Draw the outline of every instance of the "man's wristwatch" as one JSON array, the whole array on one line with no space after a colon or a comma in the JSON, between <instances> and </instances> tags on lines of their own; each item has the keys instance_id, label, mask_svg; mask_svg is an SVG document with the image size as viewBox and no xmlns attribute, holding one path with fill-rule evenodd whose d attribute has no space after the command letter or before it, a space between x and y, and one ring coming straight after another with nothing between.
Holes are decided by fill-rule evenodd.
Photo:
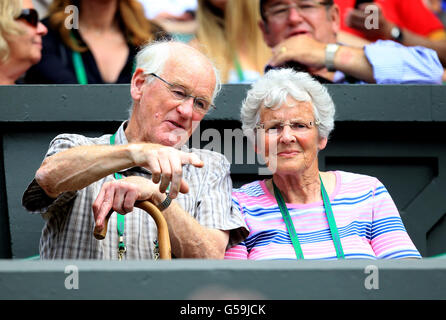
<instances>
[{"instance_id":1,"label":"man's wristwatch","mask_svg":"<svg viewBox=\"0 0 446 320\"><path fill-rule=\"evenodd\" d=\"M326 45L325 52L325 65L327 69L327 70L331 72L336 71L334 64L334 61L335 55L340 46L338 44L330 43Z\"/></svg>"},{"instance_id":2,"label":"man's wristwatch","mask_svg":"<svg viewBox=\"0 0 446 320\"><path fill-rule=\"evenodd\" d=\"M166 191L166 199L164 201L157 205L157 208L161 211L162 211L169 207L171 203L172 199L169 197L169 193L170 192Z\"/></svg>"},{"instance_id":3,"label":"man's wristwatch","mask_svg":"<svg viewBox=\"0 0 446 320\"><path fill-rule=\"evenodd\" d=\"M401 29L399 27L395 26L391 29L391 31L390 32L392 40L396 41L397 42L401 43L403 39L403 33Z\"/></svg>"}]
</instances>

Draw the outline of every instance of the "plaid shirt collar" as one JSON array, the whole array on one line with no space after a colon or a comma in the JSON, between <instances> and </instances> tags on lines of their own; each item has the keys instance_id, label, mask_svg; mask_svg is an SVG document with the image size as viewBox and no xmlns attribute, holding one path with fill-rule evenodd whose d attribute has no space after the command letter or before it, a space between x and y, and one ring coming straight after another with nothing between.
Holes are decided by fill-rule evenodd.
<instances>
[{"instance_id":1,"label":"plaid shirt collar","mask_svg":"<svg viewBox=\"0 0 446 320\"><path fill-rule=\"evenodd\" d=\"M123 122L118 129L115 134L115 144L118 145L122 145L127 144L129 143L125 133L125 130L128 124L128 120L127 120Z\"/></svg>"}]
</instances>

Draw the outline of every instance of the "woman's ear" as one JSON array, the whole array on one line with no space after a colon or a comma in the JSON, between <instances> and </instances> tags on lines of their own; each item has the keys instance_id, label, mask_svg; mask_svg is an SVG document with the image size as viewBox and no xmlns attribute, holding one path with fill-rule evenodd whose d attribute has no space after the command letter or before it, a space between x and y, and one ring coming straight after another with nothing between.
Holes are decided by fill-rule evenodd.
<instances>
[{"instance_id":1,"label":"woman's ear","mask_svg":"<svg viewBox=\"0 0 446 320\"><path fill-rule=\"evenodd\" d=\"M249 148L249 144L251 144L255 152L255 153L259 154L262 153L262 149L260 149L258 143L259 143L261 138L258 131L253 129L247 129L244 133L247 138L248 146Z\"/></svg>"},{"instance_id":2,"label":"woman's ear","mask_svg":"<svg viewBox=\"0 0 446 320\"><path fill-rule=\"evenodd\" d=\"M257 143L253 143L253 145L254 149L257 154L263 154L262 150L259 149Z\"/></svg>"},{"instance_id":3,"label":"woman's ear","mask_svg":"<svg viewBox=\"0 0 446 320\"><path fill-rule=\"evenodd\" d=\"M131 84L131 90L130 90L133 100L139 101L141 98L143 90L143 86L145 82L146 76L143 69L141 68L137 68L134 73L132 77Z\"/></svg>"},{"instance_id":4,"label":"woman's ear","mask_svg":"<svg viewBox=\"0 0 446 320\"><path fill-rule=\"evenodd\" d=\"M319 138L318 147L319 150L323 150L326 146L328 141L328 138Z\"/></svg>"}]
</instances>

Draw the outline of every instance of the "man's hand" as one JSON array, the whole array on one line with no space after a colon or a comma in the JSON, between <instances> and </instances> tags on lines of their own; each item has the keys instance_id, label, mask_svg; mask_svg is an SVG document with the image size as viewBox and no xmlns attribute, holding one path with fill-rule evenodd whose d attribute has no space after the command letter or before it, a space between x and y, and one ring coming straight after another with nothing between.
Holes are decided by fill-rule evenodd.
<instances>
[{"instance_id":1,"label":"man's hand","mask_svg":"<svg viewBox=\"0 0 446 320\"><path fill-rule=\"evenodd\" d=\"M181 189L188 193L188 185L182 178L182 166L188 164L198 167L204 167L203 163L196 154L183 152L174 148L150 143L136 143L124 145L108 146L101 145L73 147L46 158L36 174L36 181L50 197L55 198L63 192L79 190L104 177L124 169L136 166L145 167L153 173L153 182L160 182L159 189L161 193L165 192L170 183L170 195L172 199L176 198Z\"/></svg>"},{"instance_id":2,"label":"man's hand","mask_svg":"<svg viewBox=\"0 0 446 320\"><path fill-rule=\"evenodd\" d=\"M368 39L374 39L378 38L383 39L390 39L390 31L394 25L384 17L381 9L378 4L372 3L365 3L360 5L358 9L349 9L346 14L345 18L345 22L348 27L358 30L364 33ZM378 28L372 28L368 26L367 19L373 13L366 11L368 5L373 5L378 11Z\"/></svg>"},{"instance_id":3,"label":"man's hand","mask_svg":"<svg viewBox=\"0 0 446 320\"><path fill-rule=\"evenodd\" d=\"M171 147L153 144L135 144L131 146L132 156L136 165L147 168L152 174L152 180L155 184L159 183L159 191L164 194L170 182L169 196L173 199L177 197L178 192L187 193L189 189L186 181L182 179L182 165L190 164L196 167L203 167L204 163L198 156L192 153L186 153Z\"/></svg>"},{"instance_id":4,"label":"man's hand","mask_svg":"<svg viewBox=\"0 0 446 320\"><path fill-rule=\"evenodd\" d=\"M97 227L99 231L103 229L104 225L104 221L111 209L120 214L125 214L133 211L135 202L138 201L149 200L156 204L160 203L165 196L158 191L158 185L146 178L137 176L133 176L104 183L92 207ZM185 188L180 188L180 192L185 193L189 190Z\"/></svg>"},{"instance_id":5,"label":"man's hand","mask_svg":"<svg viewBox=\"0 0 446 320\"><path fill-rule=\"evenodd\" d=\"M318 41L306 34L302 34L288 38L276 46L272 50L273 56L268 64L274 67L280 66L289 61L295 61L306 66L310 69L320 69L325 67L325 50L326 44Z\"/></svg>"}]
</instances>

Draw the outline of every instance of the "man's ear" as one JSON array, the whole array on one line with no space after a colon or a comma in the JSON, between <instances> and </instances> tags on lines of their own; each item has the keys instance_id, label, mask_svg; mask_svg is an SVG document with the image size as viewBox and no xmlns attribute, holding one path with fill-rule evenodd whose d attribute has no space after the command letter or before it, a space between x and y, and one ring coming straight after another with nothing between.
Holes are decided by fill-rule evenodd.
<instances>
[{"instance_id":1,"label":"man's ear","mask_svg":"<svg viewBox=\"0 0 446 320\"><path fill-rule=\"evenodd\" d=\"M261 19L258 23L258 25L262 32L264 41L269 47L273 47L270 44L270 40L271 34L270 34L268 26L266 22L262 20Z\"/></svg>"},{"instance_id":2,"label":"man's ear","mask_svg":"<svg viewBox=\"0 0 446 320\"><path fill-rule=\"evenodd\" d=\"M258 25L261 30L263 34L268 34L269 32L268 26L263 20L259 20L258 23Z\"/></svg>"},{"instance_id":3,"label":"man's ear","mask_svg":"<svg viewBox=\"0 0 446 320\"><path fill-rule=\"evenodd\" d=\"M333 4L329 12L329 17L332 24L333 31L334 31L337 35L340 30L340 10L337 4Z\"/></svg>"},{"instance_id":4,"label":"man's ear","mask_svg":"<svg viewBox=\"0 0 446 320\"><path fill-rule=\"evenodd\" d=\"M131 84L131 90L130 90L133 100L139 101L142 95L143 90L142 90L146 79L146 75L144 74L144 70L141 68L137 68L134 73L132 77Z\"/></svg>"}]
</instances>

